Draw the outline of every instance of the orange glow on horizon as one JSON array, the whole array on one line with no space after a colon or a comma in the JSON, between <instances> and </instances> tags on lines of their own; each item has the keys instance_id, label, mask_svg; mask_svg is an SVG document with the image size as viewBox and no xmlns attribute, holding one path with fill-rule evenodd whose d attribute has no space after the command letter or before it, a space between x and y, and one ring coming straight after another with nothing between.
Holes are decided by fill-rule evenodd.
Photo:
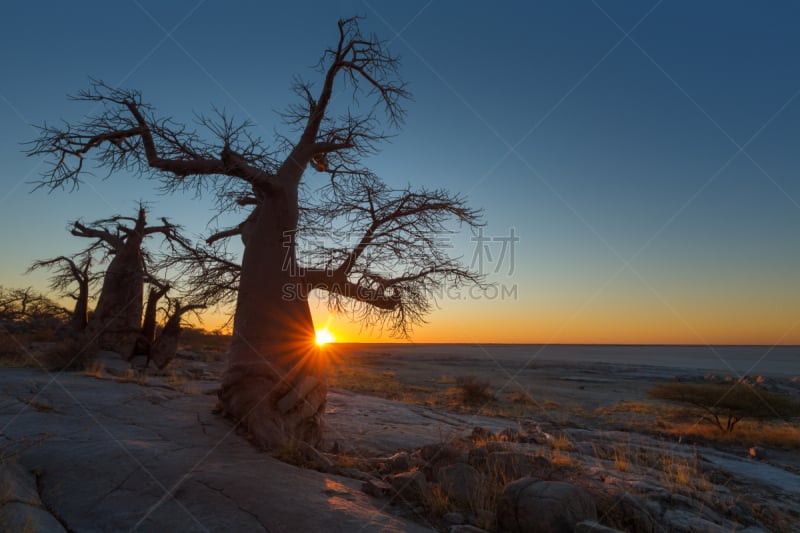
<instances>
[{"instance_id":1,"label":"orange glow on horizon","mask_svg":"<svg viewBox=\"0 0 800 533\"><path fill-rule=\"evenodd\" d=\"M426 324L416 327L409 339L393 337L379 327L371 328L348 317L331 313L322 306L311 307L316 331L333 336L327 342L345 343L487 343L530 344L625 344L800 345L800 311L793 298L787 303L770 307L759 301L746 305L732 296L722 302L694 302L677 299L668 306L657 302L646 305L633 298L618 302L595 302L582 307L581 300L569 301L552 300L538 307L525 302L483 302L478 306L463 305L432 313ZM227 316L205 317L202 326L208 329L225 322Z\"/></svg>"}]
</instances>

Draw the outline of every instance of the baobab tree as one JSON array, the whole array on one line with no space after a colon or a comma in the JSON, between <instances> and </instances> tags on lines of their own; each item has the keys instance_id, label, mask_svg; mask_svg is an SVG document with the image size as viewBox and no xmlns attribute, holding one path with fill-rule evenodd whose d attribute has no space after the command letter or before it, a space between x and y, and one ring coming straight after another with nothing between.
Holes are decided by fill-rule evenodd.
<instances>
[{"instance_id":1,"label":"baobab tree","mask_svg":"<svg viewBox=\"0 0 800 533\"><path fill-rule=\"evenodd\" d=\"M178 242L185 247L190 246L179 233L179 228L163 217L160 225L147 226L145 207L140 206L136 217L116 216L86 224L80 221L72 222L70 231L73 236L95 239L94 247L104 247L111 258L103 276L103 282L90 326L90 336L96 336L99 347L118 351L126 357L131 355L136 339L141 336L143 305L143 295L146 270L143 248L144 238L160 233L168 243Z\"/></svg>"},{"instance_id":2,"label":"baobab tree","mask_svg":"<svg viewBox=\"0 0 800 533\"><path fill-rule=\"evenodd\" d=\"M49 156L51 165L40 184L50 189L76 187L83 177L83 163L90 158L110 171L131 170L158 180L165 191L215 191L221 209L235 205L248 213L240 225L212 234L210 242L239 235L244 245L238 278L233 332L219 398L221 411L245 426L264 447L275 447L295 439L315 444L322 438L322 419L327 391L323 361L314 344L314 328L308 302L310 290L328 291L332 305L354 310L357 315L403 334L428 311L429 289L442 285L480 282L480 277L445 255L442 240L435 237L450 221L476 226L479 213L467 206L464 199L441 190L392 190L361 163L404 117L402 102L409 95L398 73L398 62L379 38L361 33L358 19L339 20L336 44L324 51L318 66L319 85L298 78L292 88L298 99L281 117L288 128L270 147L249 133L250 123L237 123L223 113L200 121L209 135L205 138L170 119L159 118L138 92L97 83L75 97L101 109L84 121L55 128L44 126L29 154ZM302 254L313 235L349 221L359 233L346 248L312 244L309 257Z\"/></svg>"},{"instance_id":3,"label":"baobab tree","mask_svg":"<svg viewBox=\"0 0 800 533\"><path fill-rule=\"evenodd\" d=\"M162 298L164 298L171 288L168 282L148 276L146 280L150 286L143 316L141 331L142 337L147 345L147 349L149 352L149 347L156 338L158 306Z\"/></svg>"},{"instance_id":4,"label":"baobab tree","mask_svg":"<svg viewBox=\"0 0 800 533\"><path fill-rule=\"evenodd\" d=\"M35 261L28 270L30 272L42 268L51 270L53 274L50 279L50 288L75 300L75 304L69 322L69 328L74 333L79 333L84 331L88 323L90 288L96 278L91 271L93 246L74 256L60 256L50 259ZM69 290L73 285L77 285L74 290Z\"/></svg>"},{"instance_id":5,"label":"baobab tree","mask_svg":"<svg viewBox=\"0 0 800 533\"><path fill-rule=\"evenodd\" d=\"M162 369L173 359L177 351L178 343L184 316L188 313L205 308L205 305L199 303L187 304L182 304L180 300L175 300L170 303L170 308L168 311L168 317L163 328L152 344L149 355L149 360L155 364L157 368Z\"/></svg>"}]
</instances>

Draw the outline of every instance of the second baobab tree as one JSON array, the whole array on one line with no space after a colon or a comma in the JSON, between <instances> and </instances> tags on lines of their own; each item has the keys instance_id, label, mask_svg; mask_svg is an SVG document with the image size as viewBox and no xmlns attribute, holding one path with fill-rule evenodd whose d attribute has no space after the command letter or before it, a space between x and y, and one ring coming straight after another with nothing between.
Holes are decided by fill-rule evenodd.
<instances>
[{"instance_id":1,"label":"second baobab tree","mask_svg":"<svg viewBox=\"0 0 800 533\"><path fill-rule=\"evenodd\" d=\"M237 123L223 114L202 120L206 136L158 116L138 92L97 83L76 97L102 109L84 121L57 128L44 127L29 153L48 157L52 164L41 184L50 189L79 185L87 158L113 172L132 169L158 180L165 190L215 191L221 207L246 210L242 223L210 237L211 242L238 235L244 243L235 308L233 332L219 398L222 411L246 427L259 443L270 449L298 439L315 445L322 439L322 419L327 391L323 362L314 343L314 328L308 302L310 290L327 291L332 307L353 311L355 316L403 334L429 310L432 292L446 284L481 283L480 277L446 255L440 235L451 221L474 226L479 215L459 197L442 190L390 188L361 163L403 118L402 102L408 95L397 71L398 62L381 40L361 32L358 19L340 20L335 45L323 51L317 70L317 84L297 78L292 87L297 99L281 117L286 127L270 146L249 134L250 123ZM333 233L350 226L347 240Z\"/></svg>"}]
</instances>

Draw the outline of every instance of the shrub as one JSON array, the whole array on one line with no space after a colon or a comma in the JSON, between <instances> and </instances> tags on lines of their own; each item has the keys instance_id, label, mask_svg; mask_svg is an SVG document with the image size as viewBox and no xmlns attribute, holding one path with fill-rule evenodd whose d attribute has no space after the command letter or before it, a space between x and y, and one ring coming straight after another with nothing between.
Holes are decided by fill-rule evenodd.
<instances>
[{"instance_id":1,"label":"shrub","mask_svg":"<svg viewBox=\"0 0 800 533\"><path fill-rule=\"evenodd\" d=\"M51 370L64 370L68 371L77 370L85 370L89 367L97 352L97 348L95 344L80 336L66 338L50 347L43 355L42 359L45 366Z\"/></svg>"},{"instance_id":2,"label":"shrub","mask_svg":"<svg viewBox=\"0 0 800 533\"><path fill-rule=\"evenodd\" d=\"M29 341L18 335L14 335L4 332L0 332L0 359L3 359L4 366L17 366L12 363L26 354L25 344Z\"/></svg>"},{"instance_id":3,"label":"shrub","mask_svg":"<svg viewBox=\"0 0 800 533\"><path fill-rule=\"evenodd\" d=\"M474 376L463 376L456 378L456 386L459 391L462 402L471 404L484 402L496 399L490 388L490 384L488 381L479 379Z\"/></svg>"},{"instance_id":4,"label":"shrub","mask_svg":"<svg viewBox=\"0 0 800 533\"><path fill-rule=\"evenodd\" d=\"M744 418L765 420L770 419L788 419L800 416L800 401L788 395L772 393L758 389L748 384L739 382L733 385L700 383L673 383L657 385L647 393L651 398L688 405L699 411L702 419L715 425L721 432L728 433L733 431L737 423Z\"/></svg>"}]
</instances>

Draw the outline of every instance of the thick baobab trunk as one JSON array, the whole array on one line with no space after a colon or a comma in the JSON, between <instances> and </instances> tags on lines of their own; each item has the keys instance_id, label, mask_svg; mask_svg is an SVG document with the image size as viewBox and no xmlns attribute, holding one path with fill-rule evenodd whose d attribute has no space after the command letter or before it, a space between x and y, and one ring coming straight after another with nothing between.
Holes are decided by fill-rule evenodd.
<instances>
[{"instance_id":1,"label":"thick baobab trunk","mask_svg":"<svg viewBox=\"0 0 800 533\"><path fill-rule=\"evenodd\" d=\"M134 228L127 237L122 247L115 251L115 256L109 265L104 277L103 284L91 325L91 331L96 337L100 348L113 350L126 355L131 353L136 339L140 334L143 305L144 268L141 249L145 226L145 210L141 209Z\"/></svg>"},{"instance_id":2,"label":"thick baobab trunk","mask_svg":"<svg viewBox=\"0 0 800 533\"><path fill-rule=\"evenodd\" d=\"M297 223L297 199L279 194L266 198L243 228L244 251L233 332L228 361L219 396L222 411L244 425L263 447L272 448L297 440L317 445L322 439L322 420L327 392L324 368L314 341L314 328L306 296L302 288L295 258L293 231Z\"/></svg>"}]
</instances>

